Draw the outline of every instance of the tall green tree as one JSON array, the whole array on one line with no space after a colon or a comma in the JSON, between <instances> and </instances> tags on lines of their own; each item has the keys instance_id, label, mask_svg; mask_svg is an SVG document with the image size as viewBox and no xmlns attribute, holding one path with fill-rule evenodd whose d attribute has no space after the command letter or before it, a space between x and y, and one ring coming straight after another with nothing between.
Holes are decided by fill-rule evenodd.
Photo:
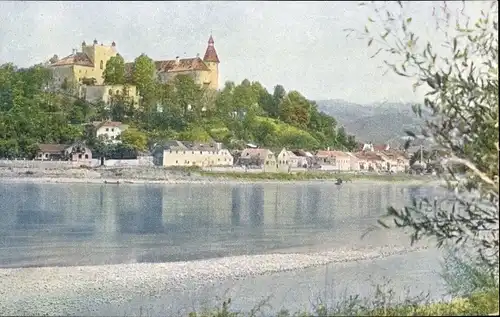
<instances>
[{"instance_id":1,"label":"tall green tree","mask_svg":"<svg viewBox=\"0 0 500 317\"><path fill-rule=\"evenodd\" d=\"M118 55L112 57L107 61L105 69L103 73L103 76L105 84L113 85L118 84L125 84L125 62L123 58L120 54L116 54Z\"/></svg>"},{"instance_id":2,"label":"tall green tree","mask_svg":"<svg viewBox=\"0 0 500 317\"><path fill-rule=\"evenodd\" d=\"M142 98L143 102L146 107L152 107L155 100L156 80L155 76L156 72L156 68L153 60L145 54L142 54L134 60L132 71L132 80L133 84L137 87Z\"/></svg>"},{"instance_id":3,"label":"tall green tree","mask_svg":"<svg viewBox=\"0 0 500 317\"><path fill-rule=\"evenodd\" d=\"M310 111L311 105L308 100L297 91L290 91L283 99L280 105L280 118L285 122L300 128L306 128L309 123L310 117Z\"/></svg>"}]
</instances>

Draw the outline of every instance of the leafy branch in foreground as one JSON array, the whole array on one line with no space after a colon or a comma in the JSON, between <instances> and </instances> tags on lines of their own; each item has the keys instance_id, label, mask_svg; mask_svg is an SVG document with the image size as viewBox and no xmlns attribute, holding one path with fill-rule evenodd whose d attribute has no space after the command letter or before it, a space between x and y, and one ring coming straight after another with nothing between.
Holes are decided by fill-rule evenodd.
<instances>
[{"instance_id":1,"label":"leafy branch in foreground","mask_svg":"<svg viewBox=\"0 0 500 317\"><path fill-rule=\"evenodd\" d=\"M433 144L433 150L440 154L431 163L442 168L437 174L447 183L448 195L443 201L424 199L400 210L390 207L387 216L393 219L396 227L412 228L412 243L426 236L437 238L439 247L446 242L453 242L457 245L472 244L479 257L491 266L498 266L499 227L498 136L498 3L494 0L471 27L471 17L466 18L466 10L469 3L445 3L439 8L434 8L432 14L436 22L435 36L444 45L434 46L431 40L423 41L414 31L413 19L404 12L409 3L371 2L376 18L370 18L364 32L358 32L360 38L366 40L369 46L377 49L373 57L383 57L388 69L400 76L414 80L413 89L426 89L423 105L415 105L412 110L425 121L421 134ZM453 16L451 6L460 5L457 16ZM381 219L380 224L385 227L390 226ZM415 133L408 132L410 136L416 138Z\"/></svg>"}]
</instances>

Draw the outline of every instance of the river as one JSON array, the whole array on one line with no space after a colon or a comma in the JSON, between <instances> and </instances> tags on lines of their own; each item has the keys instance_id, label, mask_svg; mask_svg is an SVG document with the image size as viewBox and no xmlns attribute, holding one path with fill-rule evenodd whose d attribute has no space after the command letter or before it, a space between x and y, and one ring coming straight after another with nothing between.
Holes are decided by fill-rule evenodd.
<instances>
[{"instance_id":1,"label":"river","mask_svg":"<svg viewBox=\"0 0 500 317\"><path fill-rule=\"evenodd\" d=\"M346 260L326 265L253 276L208 281L205 285L185 286L182 292L171 290L158 291L154 297L141 295L133 296L124 303L105 303L91 308L81 305L76 309L67 308L53 313L112 315L137 314L139 309L148 309L151 316L164 311L185 313L191 309L198 309L204 305L212 306L219 302L218 297L233 297L234 308L247 310L263 298L272 295L270 302L275 310L286 307L292 310L310 308L310 301L319 296L337 297L341 292L367 294L368 285L386 276L401 290L410 287L413 292L430 290L441 295L443 286L438 277L440 253L431 247L387 255L388 251L408 248L408 237L398 230L381 230L372 232L361 240L361 236L384 212L389 204L400 208L413 197L432 194L435 188L400 184L365 182L343 184L339 186L329 182L229 185L225 184L125 185L0 183L0 267L5 270L9 268L91 266L143 263L190 262L246 255L307 253L338 250L346 254ZM349 250L360 252L379 252L387 254L360 261L349 261ZM0 299L0 305L10 305ZM79 294L74 297L90 296Z\"/></svg>"}]
</instances>

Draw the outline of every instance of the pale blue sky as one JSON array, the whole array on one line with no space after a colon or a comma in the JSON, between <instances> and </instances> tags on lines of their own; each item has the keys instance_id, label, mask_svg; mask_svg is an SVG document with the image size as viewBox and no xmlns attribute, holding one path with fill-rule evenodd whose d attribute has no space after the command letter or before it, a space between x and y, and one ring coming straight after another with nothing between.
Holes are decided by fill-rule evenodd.
<instances>
[{"instance_id":1,"label":"pale blue sky","mask_svg":"<svg viewBox=\"0 0 500 317\"><path fill-rule=\"evenodd\" d=\"M367 50L366 42L346 38L343 29L350 28L363 29L368 17L367 10L358 6L356 2L106 2L102 1L82 2L43 2L1 1L0 6L0 64L9 61L21 66L25 66L44 61L57 53L61 58L70 54L73 48L79 48L82 41L92 42L94 38L104 43L115 41L119 52L129 61L144 52L154 59L172 59L176 56L194 57L198 53L203 55L211 31L220 60L220 86L227 80L239 82L245 78L259 81L270 90L277 83L284 85L287 90L297 89L310 99L342 99L353 102L364 103L383 101L414 101L421 98L411 91L411 83L391 74L383 75L384 71L378 68L380 61L368 59L372 52ZM410 5L415 24L423 29L431 22L432 2L414 2Z\"/></svg>"}]
</instances>

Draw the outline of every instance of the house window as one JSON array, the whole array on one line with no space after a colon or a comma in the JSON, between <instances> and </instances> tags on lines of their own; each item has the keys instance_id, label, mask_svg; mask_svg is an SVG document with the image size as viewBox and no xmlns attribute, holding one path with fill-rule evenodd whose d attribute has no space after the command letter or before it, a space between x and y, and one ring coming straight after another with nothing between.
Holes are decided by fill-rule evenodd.
<instances>
[{"instance_id":1,"label":"house window","mask_svg":"<svg viewBox=\"0 0 500 317\"><path fill-rule=\"evenodd\" d=\"M112 128L111 131L114 132L114 128Z\"/></svg>"},{"instance_id":2,"label":"house window","mask_svg":"<svg viewBox=\"0 0 500 317\"><path fill-rule=\"evenodd\" d=\"M201 150L200 153L201 154L203 154Z\"/></svg>"},{"instance_id":3,"label":"house window","mask_svg":"<svg viewBox=\"0 0 500 317\"><path fill-rule=\"evenodd\" d=\"M82 158L82 154L79 154L78 157L80 160Z\"/></svg>"},{"instance_id":4,"label":"house window","mask_svg":"<svg viewBox=\"0 0 500 317\"><path fill-rule=\"evenodd\" d=\"M176 150L175 153L178 154L178 150Z\"/></svg>"},{"instance_id":5,"label":"house window","mask_svg":"<svg viewBox=\"0 0 500 317\"><path fill-rule=\"evenodd\" d=\"M45 158L48 158L49 156L49 154L45 154Z\"/></svg>"},{"instance_id":6,"label":"house window","mask_svg":"<svg viewBox=\"0 0 500 317\"><path fill-rule=\"evenodd\" d=\"M112 89L109 89L108 93L109 95L113 95L113 93Z\"/></svg>"},{"instance_id":7,"label":"house window","mask_svg":"<svg viewBox=\"0 0 500 317\"><path fill-rule=\"evenodd\" d=\"M89 158L88 154L85 154L85 159L88 159Z\"/></svg>"},{"instance_id":8,"label":"house window","mask_svg":"<svg viewBox=\"0 0 500 317\"><path fill-rule=\"evenodd\" d=\"M178 160L176 160L175 163L178 164Z\"/></svg>"},{"instance_id":9,"label":"house window","mask_svg":"<svg viewBox=\"0 0 500 317\"><path fill-rule=\"evenodd\" d=\"M100 69L103 70L104 66L103 60L101 60L100 63Z\"/></svg>"},{"instance_id":10,"label":"house window","mask_svg":"<svg viewBox=\"0 0 500 317\"><path fill-rule=\"evenodd\" d=\"M192 154L195 154L194 150L193 152L192 150Z\"/></svg>"},{"instance_id":11,"label":"house window","mask_svg":"<svg viewBox=\"0 0 500 317\"><path fill-rule=\"evenodd\" d=\"M109 130L109 128L106 128L106 132L110 131Z\"/></svg>"}]
</instances>

